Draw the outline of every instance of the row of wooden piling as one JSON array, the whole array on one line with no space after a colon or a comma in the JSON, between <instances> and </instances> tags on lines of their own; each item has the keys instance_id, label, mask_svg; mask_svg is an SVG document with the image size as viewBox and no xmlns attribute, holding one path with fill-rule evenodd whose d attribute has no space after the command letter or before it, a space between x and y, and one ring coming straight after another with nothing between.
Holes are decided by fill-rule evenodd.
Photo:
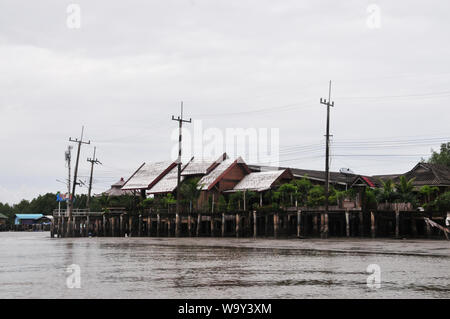
<instances>
[{"instance_id":1,"label":"row of wooden piling","mask_svg":"<svg viewBox=\"0 0 450 319\"><path fill-rule=\"evenodd\" d=\"M275 212L271 213L249 212L224 213L220 214L182 214L154 213L146 215L129 215L125 212L112 214L105 213L100 215L85 215L73 216L71 220L64 216L55 216L51 228L51 237L85 237L89 236L118 237L130 236L169 237L192 237L196 236L231 237L319 237L326 238L330 235L334 237L392 237L399 238L403 236L412 237L432 237L432 230L428 224L423 222L423 216L414 212L366 212L349 210L327 214L320 212L303 211L299 210L295 212ZM422 230L418 231L419 223Z\"/></svg>"}]
</instances>

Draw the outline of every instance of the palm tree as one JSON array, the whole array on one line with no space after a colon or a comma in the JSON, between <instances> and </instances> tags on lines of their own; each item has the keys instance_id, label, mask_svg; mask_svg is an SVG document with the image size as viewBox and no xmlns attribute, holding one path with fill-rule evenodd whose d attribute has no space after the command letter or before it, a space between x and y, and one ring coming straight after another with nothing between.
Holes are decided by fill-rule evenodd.
<instances>
[{"instance_id":1,"label":"palm tree","mask_svg":"<svg viewBox=\"0 0 450 319\"><path fill-rule=\"evenodd\" d=\"M393 201L395 198L395 186L392 180L390 179L385 180L387 181L381 181L382 183L382 191L380 194L380 202L387 202L385 203L393 202Z\"/></svg>"},{"instance_id":2,"label":"palm tree","mask_svg":"<svg viewBox=\"0 0 450 319\"><path fill-rule=\"evenodd\" d=\"M415 179L416 178L414 178L407 180L405 176L400 176L400 178L399 183L396 184L396 188L400 198L402 200L405 202L414 202L415 198L413 192L413 187L414 189L413 183Z\"/></svg>"}]
</instances>

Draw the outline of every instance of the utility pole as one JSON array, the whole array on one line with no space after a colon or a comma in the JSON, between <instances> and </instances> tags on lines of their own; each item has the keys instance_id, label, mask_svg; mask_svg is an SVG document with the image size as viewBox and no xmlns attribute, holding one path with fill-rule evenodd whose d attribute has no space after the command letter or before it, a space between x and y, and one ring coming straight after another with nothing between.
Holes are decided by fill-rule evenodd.
<instances>
[{"instance_id":1,"label":"utility pole","mask_svg":"<svg viewBox=\"0 0 450 319\"><path fill-rule=\"evenodd\" d=\"M71 192L70 187L71 189L71 151L73 147L69 145L67 150L65 153L65 159L67 163L68 170L67 187L67 191L66 208L65 217L68 217L69 212L70 208L69 209L70 204ZM63 232L60 232L60 236L64 237L66 235L63 230ZM60 218L62 217L61 215Z\"/></svg>"},{"instance_id":2,"label":"utility pole","mask_svg":"<svg viewBox=\"0 0 450 319\"><path fill-rule=\"evenodd\" d=\"M90 200L92 187L93 173L93 169L95 164L101 164L101 162L96 158L95 157L96 151L96 147L94 147L94 151L93 156L92 158L87 158L87 161L91 163L90 177L89 184L87 201L86 205L88 210L90 210Z\"/></svg>"},{"instance_id":3,"label":"utility pole","mask_svg":"<svg viewBox=\"0 0 450 319\"><path fill-rule=\"evenodd\" d=\"M73 203L75 196L76 185L80 183L77 180L78 168L81 145L82 144L90 144L90 141L87 142L83 141L84 126L82 126L81 137L79 141L76 137L76 139L69 138L69 142L74 142L78 144L77 155L74 173L72 192L72 196L69 199L70 207L69 205L68 230L68 236L72 236L72 221Z\"/></svg>"},{"instance_id":4,"label":"utility pole","mask_svg":"<svg viewBox=\"0 0 450 319\"><path fill-rule=\"evenodd\" d=\"M67 198L66 207L67 205L66 213L69 211L68 206L69 201L70 197L71 189L70 191L71 183L71 151L73 147L69 145L68 148L68 149L65 153L65 159L67 163L68 169L67 189Z\"/></svg>"},{"instance_id":5,"label":"utility pole","mask_svg":"<svg viewBox=\"0 0 450 319\"><path fill-rule=\"evenodd\" d=\"M94 147L94 151L93 156L92 158L87 158L87 161L91 163L90 177L89 182L88 195L86 204L88 211L86 219L86 229L85 229L87 238L89 236L90 220L90 200L92 187L93 173L93 169L95 164L101 164L101 163L95 156L96 151L96 147Z\"/></svg>"},{"instance_id":6,"label":"utility pole","mask_svg":"<svg viewBox=\"0 0 450 319\"><path fill-rule=\"evenodd\" d=\"M180 212L180 192L181 170L181 166L182 144L182 124L183 122L187 123L191 123L192 119L186 120L183 119L183 102L181 102L181 114L176 119L173 115L171 120L178 121L179 123L179 149L177 163L178 168L177 181L177 188L176 211L176 227L175 234L176 232L176 237L180 237L181 227L181 222L179 214Z\"/></svg>"},{"instance_id":7,"label":"utility pole","mask_svg":"<svg viewBox=\"0 0 450 319\"><path fill-rule=\"evenodd\" d=\"M321 238L328 238L328 224L329 202L329 140L330 136L329 131L330 111L330 107L334 107L334 102L331 101L331 79L329 85L329 96L328 100L320 98L320 103L327 106L327 112L326 135L326 144L325 167L325 212L321 216Z\"/></svg>"}]
</instances>

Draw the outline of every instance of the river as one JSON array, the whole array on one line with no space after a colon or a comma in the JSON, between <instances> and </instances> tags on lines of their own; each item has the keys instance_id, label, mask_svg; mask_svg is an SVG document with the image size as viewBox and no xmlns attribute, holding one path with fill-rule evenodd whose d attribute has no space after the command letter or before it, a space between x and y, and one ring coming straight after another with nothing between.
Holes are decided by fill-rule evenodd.
<instances>
[{"instance_id":1,"label":"river","mask_svg":"<svg viewBox=\"0 0 450 319\"><path fill-rule=\"evenodd\" d=\"M283 239L187 238L51 238L48 232L0 232L0 298L450 298L450 242L443 240L335 239ZM367 286L367 266L376 264L380 271L380 286ZM79 275L79 281L67 280L76 274L67 271L69 266Z\"/></svg>"}]
</instances>

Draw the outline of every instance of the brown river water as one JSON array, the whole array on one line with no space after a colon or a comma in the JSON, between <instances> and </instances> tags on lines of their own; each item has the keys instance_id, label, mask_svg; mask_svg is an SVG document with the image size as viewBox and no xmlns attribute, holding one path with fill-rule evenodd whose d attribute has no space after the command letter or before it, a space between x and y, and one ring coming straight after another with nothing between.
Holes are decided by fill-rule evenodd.
<instances>
[{"instance_id":1,"label":"brown river water","mask_svg":"<svg viewBox=\"0 0 450 319\"><path fill-rule=\"evenodd\" d=\"M1 232L0 237L0 298L450 298L450 242L433 240L344 239L292 239L176 238L94 238L51 239L48 232ZM370 274L366 270L369 264L377 264L381 272L381 280L379 289L367 287L367 278ZM73 264L79 266L80 288L68 288L67 278L73 275L66 268Z\"/></svg>"}]
</instances>

